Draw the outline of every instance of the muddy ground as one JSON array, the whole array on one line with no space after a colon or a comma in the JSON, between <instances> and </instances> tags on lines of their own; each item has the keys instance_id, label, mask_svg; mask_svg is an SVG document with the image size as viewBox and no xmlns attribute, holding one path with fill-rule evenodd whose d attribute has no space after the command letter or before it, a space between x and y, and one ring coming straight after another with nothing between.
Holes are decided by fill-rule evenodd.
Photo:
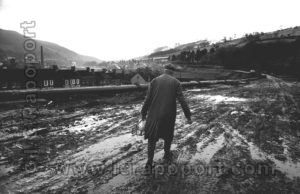
<instances>
[{"instance_id":1,"label":"muddy ground","mask_svg":"<svg viewBox=\"0 0 300 194\"><path fill-rule=\"evenodd\" d=\"M155 156L156 167L151 175L147 175L143 168L147 158L147 143L142 137L132 135L131 131L139 119L144 93L135 93L118 95L111 97L88 97L84 99L77 98L58 101L42 101L38 104L39 114L37 119L30 120L22 119L21 115L23 104L16 104L2 105L0 116L1 121L0 140L1 144L0 167L0 193L135 193L273 193L300 193L300 119L299 110L300 84L296 82L287 82L269 76L268 78L234 86L224 85L218 85L208 88L189 88L184 93L191 108L193 124L187 124L180 107L178 110L174 140L172 146L174 156L172 162L167 162L162 159L163 153L163 141L158 141ZM29 126L27 130L23 126Z\"/></svg>"}]
</instances>

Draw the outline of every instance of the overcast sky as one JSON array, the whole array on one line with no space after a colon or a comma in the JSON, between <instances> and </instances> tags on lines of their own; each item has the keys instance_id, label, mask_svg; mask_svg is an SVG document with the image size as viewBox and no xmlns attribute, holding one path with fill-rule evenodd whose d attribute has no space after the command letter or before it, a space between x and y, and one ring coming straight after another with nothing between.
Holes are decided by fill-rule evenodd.
<instances>
[{"instance_id":1,"label":"overcast sky","mask_svg":"<svg viewBox=\"0 0 300 194\"><path fill-rule=\"evenodd\" d=\"M38 39L44 40L56 43L82 54L93 56L103 60L116 60L133 58L151 53L156 47L167 46L173 47L176 43L185 43L204 39L211 40L219 40L225 37L240 37L246 33L274 31L278 29L300 25L300 2L296 0L213 0L94 0L78 1L74 0L0 0L0 28L21 32L20 23L24 21L36 21L35 31Z\"/></svg>"}]
</instances>

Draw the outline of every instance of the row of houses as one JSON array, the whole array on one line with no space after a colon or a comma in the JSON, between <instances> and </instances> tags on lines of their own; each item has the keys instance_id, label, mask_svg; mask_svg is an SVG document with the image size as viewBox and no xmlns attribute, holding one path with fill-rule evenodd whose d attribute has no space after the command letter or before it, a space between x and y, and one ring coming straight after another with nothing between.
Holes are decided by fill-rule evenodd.
<instances>
[{"instance_id":1,"label":"row of houses","mask_svg":"<svg viewBox=\"0 0 300 194\"><path fill-rule=\"evenodd\" d=\"M74 69L38 69L35 77L30 79L37 82L37 87L45 88L64 87L78 87L91 86L114 85L119 85L130 84L130 77L123 74L109 73L99 71L99 72L90 71L88 67L86 70L79 70L75 71ZM26 78L24 69L0 69L0 89L26 89L26 83L29 79Z\"/></svg>"}]
</instances>

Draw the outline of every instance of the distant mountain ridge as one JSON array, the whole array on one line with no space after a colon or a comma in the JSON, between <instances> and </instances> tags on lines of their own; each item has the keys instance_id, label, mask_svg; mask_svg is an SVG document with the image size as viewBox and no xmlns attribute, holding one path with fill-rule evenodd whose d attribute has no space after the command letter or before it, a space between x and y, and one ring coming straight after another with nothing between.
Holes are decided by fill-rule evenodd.
<instances>
[{"instance_id":1,"label":"distant mountain ridge","mask_svg":"<svg viewBox=\"0 0 300 194\"><path fill-rule=\"evenodd\" d=\"M37 60L40 60L40 46L43 46L44 56L44 64L47 66L56 65L59 67L67 67L71 66L73 60L75 61L77 66L83 66L85 63L93 61L97 63L103 62L102 61L94 57L87 56L79 54L71 50L57 44L45 41L34 39L36 43L36 48L33 52L36 54ZM28 52L23 48L23 45L26 40L22 35L17 32L8 30L0 29L0 61L4 60L8 57L16 57L18 63L22 63L24 55Z\"/></svg>"}]
</instances>

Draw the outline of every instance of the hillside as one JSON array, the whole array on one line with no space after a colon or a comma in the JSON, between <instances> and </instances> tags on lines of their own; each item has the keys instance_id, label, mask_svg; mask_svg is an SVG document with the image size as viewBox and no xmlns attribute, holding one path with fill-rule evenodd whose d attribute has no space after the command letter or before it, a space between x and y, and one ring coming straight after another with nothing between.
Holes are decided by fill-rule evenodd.
<instances>
[{"instance_id":1,"label":"hillside","mask_svg":"<svg viewBox=\"0 0 300 194\"><path fill-rule=\"evenodd\" d=\"M185 51L200 49L205 49L209 50L212 48L228 47L229 46L242 47L246 45L250 42L254 40L258 40L262 42L274 41L286 39L294 40L298 37L300 37L300 27L296 26L297 27L293 27L279 30L273 32L259 33L256 32L251 34L246 34L244 37L235 39L225 40L227 41L221 40L213 44L210 44L209 41L205 40L201 40L194 42L179 45L173 48L166 49L166 47L160 47L154 50L155 51L146 57L161 57L180 54L180 52ZM163 48L165 49L160 49Z\"/></svg>"},{"instance_id":2,"label":"hillside","mask_svg":"<svg viewBox=\"0 0 300 194\"><path fill-rule=\"evenodd\" d=\"M300 27L294 27L267 33L257 33L247 34L243 37L238 39L228 40L225 39L220 42L212 44L206 41L199 41L186 44L167 50L152 53L147 58L158 57L170 57L173 63L184 65L201 66L205 65L212 66L222 66L231 69L255 70L269 73L282 74L286 74L295 76L299 76L300 68Z\"/></svg>"},{"instance_id":3,"label":"hillside","mask_svg":"<svg viewBox=\"0 0 300 194\"><path fill-rule=\"evenodd\" d=\"M78 66L82 66L86 62L94 61L98 63L102 61L93 57L81 55L73 51L54 43L44 41L40 40L35 40L36 44L35 54L36 54L38 60L40 60L40 46L43 46L44 52L44 64L49 66L54 65L58 65L58 67L67 67L71 66L72 61L76 61ZM23 44L26 39L20 34L14 31L0 29L0 61L4 61L8 57L16 57L18 63L21 67L22 65L23 58L26 52L24 48L23 49Z\"/></svg>"}]
</instances>

